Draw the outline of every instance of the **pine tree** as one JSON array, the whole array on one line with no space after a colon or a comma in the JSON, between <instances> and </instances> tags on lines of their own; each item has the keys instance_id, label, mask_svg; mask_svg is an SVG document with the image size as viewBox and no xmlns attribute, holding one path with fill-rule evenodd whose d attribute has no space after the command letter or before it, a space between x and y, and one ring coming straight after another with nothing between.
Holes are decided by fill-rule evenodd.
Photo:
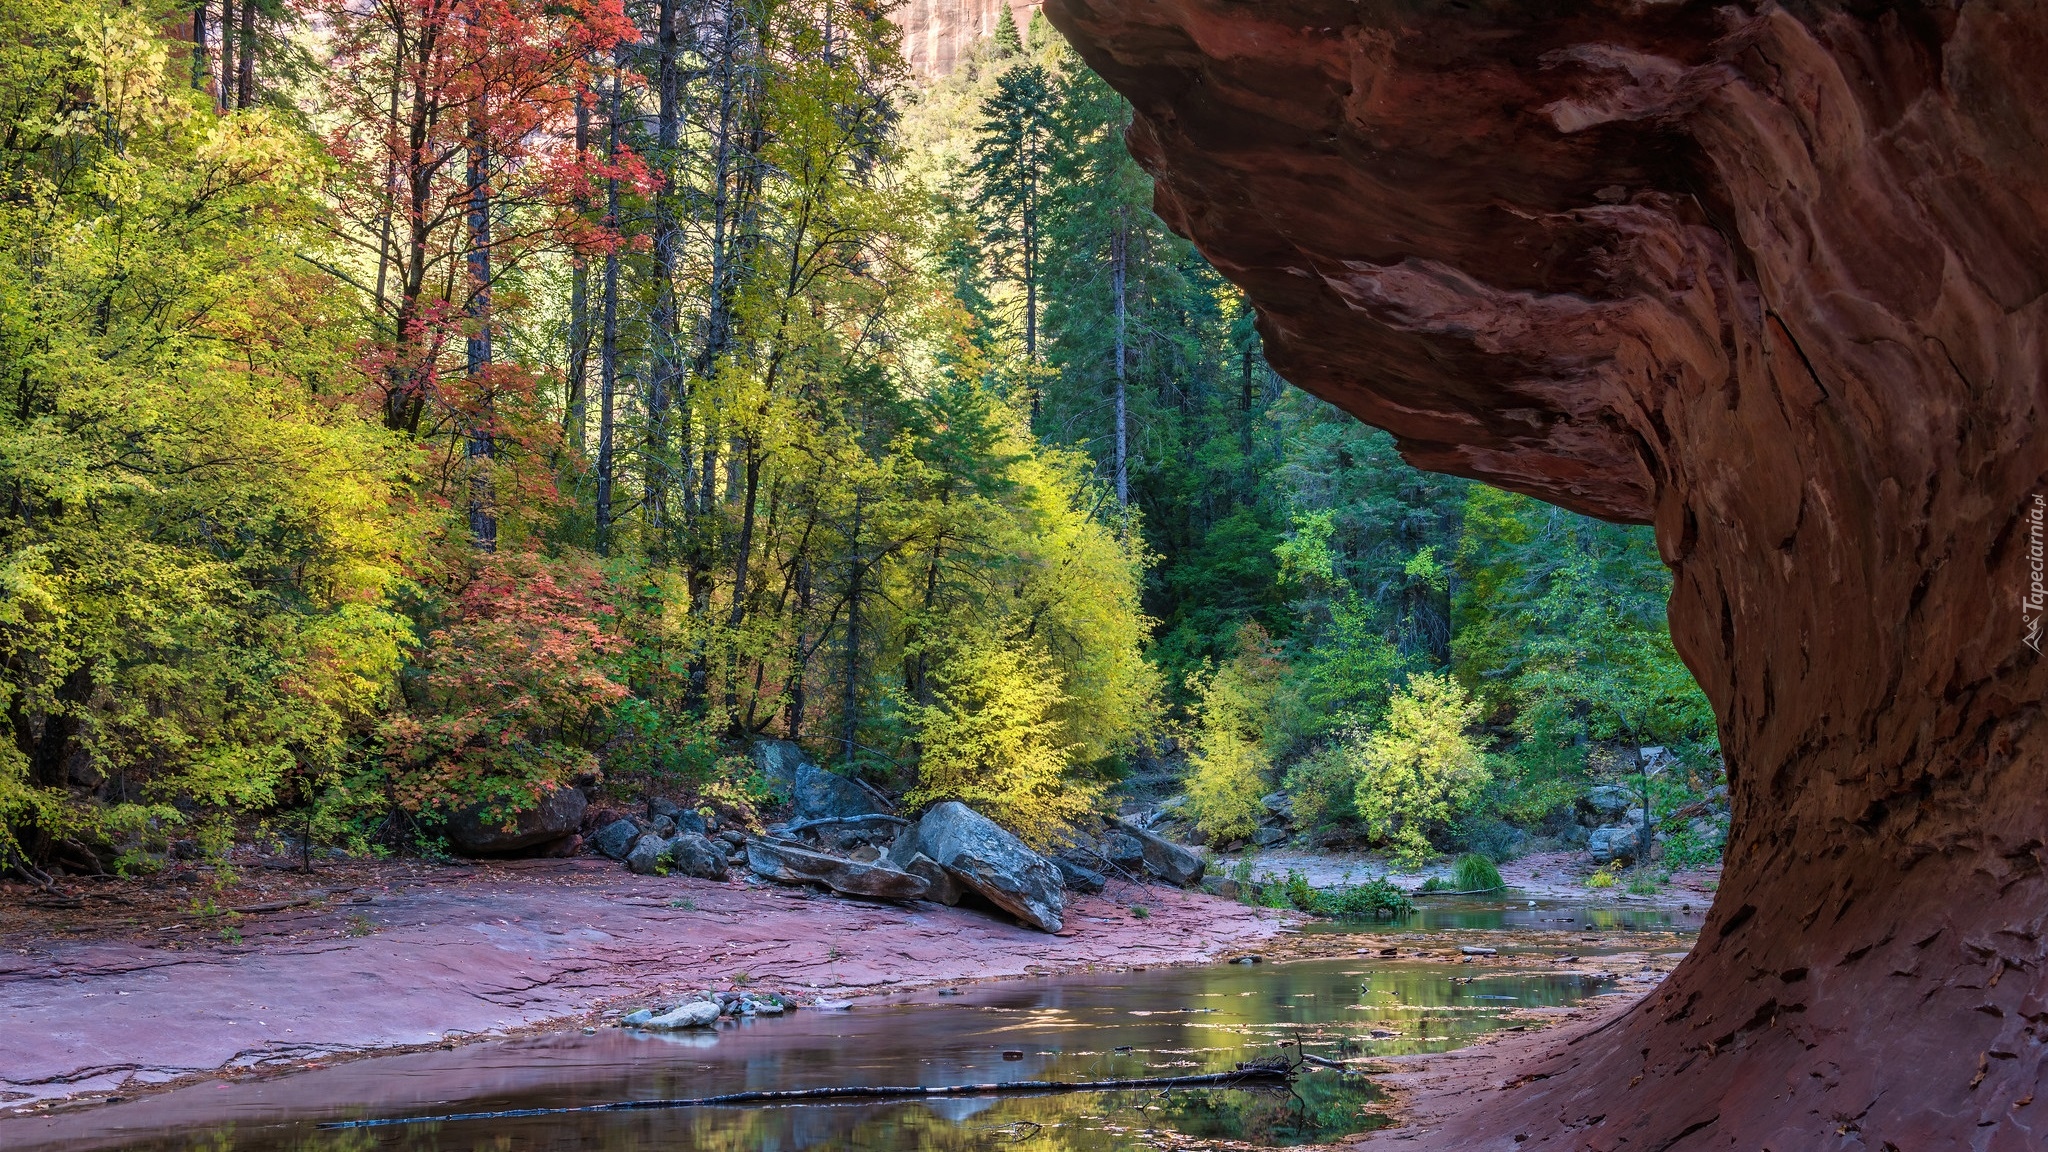
<instances>
[{"instance_id":1,"label":"pine tree","mask_svg":"<svg viewBox=\"0 0 2048 1152\"><path fill-rule=\"evenodd\" d=\"M969 176L979 191L984 240L1005 275L1024 291L1023 330L1027 372L1038 364L1039 281L1045 175L1054 143L1055 99L1050 75L1037 64L1020 64L1001 75L996 92L983 103ZM1034 419L1040 409L1035 380L1032 393Z\"/></svg>"}]
</instances>

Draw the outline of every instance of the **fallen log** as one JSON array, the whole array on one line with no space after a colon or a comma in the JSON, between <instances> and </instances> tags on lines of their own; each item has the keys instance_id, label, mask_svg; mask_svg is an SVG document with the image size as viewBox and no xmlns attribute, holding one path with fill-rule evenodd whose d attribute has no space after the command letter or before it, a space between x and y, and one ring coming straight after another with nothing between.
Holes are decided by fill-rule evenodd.
<instances>
[{"instance_id":1,"label":"fallen log","mask_svg":"<svg viewBox=\"0 0 2048 1152\"><path fill-rule=\"evenodd\" d=\"M904 1100L987 1095L1011 1095L1182 1088L1283 1086L1290 1083L1297 1066L1280 1061L1243 1063L1230 1072L1176 1076L1088 1081L1024 1081L936 1086L846 1086L784 1090L756 1090L693 1098L622 1101L603 1104L326 1122L317 1127L330 1130L590 1113L833 1100Z\"/></svg>"}]
</instances>

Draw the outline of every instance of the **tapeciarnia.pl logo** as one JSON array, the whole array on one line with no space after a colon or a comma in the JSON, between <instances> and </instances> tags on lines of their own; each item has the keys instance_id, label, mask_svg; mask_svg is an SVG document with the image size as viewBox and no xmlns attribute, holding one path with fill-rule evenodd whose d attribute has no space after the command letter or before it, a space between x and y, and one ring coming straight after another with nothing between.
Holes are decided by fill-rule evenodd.
<instances>
[{"instance_id":1,"label":"tapeciarnia.pl logo","mask_svg":"<svg viewBox=\"0 0 2048 1152\"><path fill-rule=\"evenodd\" d=\"M2023 598L2023 621L2026 627L2024 643L2039 655L2041 651L2044 610L2048 610L2048 582L2044 582L2044 569L2048 569L2048 561L2044 561L2044 512L2048 512L2048 500L2038 493L2033 495L2028 513L2029 546L2027 551L2030 578L2027 592Z\"/></svg>"}]
</instances>

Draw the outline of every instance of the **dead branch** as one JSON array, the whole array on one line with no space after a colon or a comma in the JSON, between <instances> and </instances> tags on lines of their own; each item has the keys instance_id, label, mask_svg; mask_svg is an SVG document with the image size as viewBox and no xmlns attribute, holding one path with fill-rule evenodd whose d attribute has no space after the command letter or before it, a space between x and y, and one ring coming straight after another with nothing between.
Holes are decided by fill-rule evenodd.
<instances>
[{"instance_id":1,"label":"dead branch","mask_svg":"<svg viewBox=\"0 0 2048 1152\"><path fill-rule=\"evenodd\" d=\"M785 1090L758 1090L695 1098L625 1101L603 1104L329 1122L318 1125L322 1129L345 1129L587 1113L835 1100L879 1100L1187 1088L1279 1087L1289 1085L1299 1066L1278 1060L1241 1063L1230 1072L1162 1077L1084 1081L1024 1081L936 1086L847 1086Z\"/></svg>"}]
</instances>

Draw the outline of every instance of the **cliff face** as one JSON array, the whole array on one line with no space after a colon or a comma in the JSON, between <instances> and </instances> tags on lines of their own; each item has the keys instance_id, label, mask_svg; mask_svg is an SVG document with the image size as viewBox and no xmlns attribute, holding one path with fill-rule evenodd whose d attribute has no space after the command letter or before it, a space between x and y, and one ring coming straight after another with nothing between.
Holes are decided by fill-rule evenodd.
<instances>
[{"instance_id":1,"label":"cliff face","mask_svg":"<svg viewBox=\"0 0 2048 1152\"><path fill-rule=\"evenodd\" d=\"M1049 0L1048 15L1138 110L1130 144L1158 179L1157 209L1253 297L1274 365L1290 380L1397 434L1409 459L1618 520L1652 523L1675 576L1672 634L1715 705L1730 766L1735 821L1723 886L1695 953L1623 1023L1554 1056L1514 1088L1414 1145L1453 1148L2011 1148L2048 1146L2043 1056L2048 1026L2048 670L2037 651L2048 436L2048 5L2032 0L1702 2L1487 0Z\"/></svg>"},{"instance_id":2,"label":"cliff face","mask_svg":"<svg viewBox=\"0 0 2048 1152\"><path fill-rule=\"evenodd\" d=\"M1039 6L1037 0L907 0L889 13L902 32L904 57L917 79L926 80L949 74L962 54L976 41L993 36L1003 5L1009 5L1020 33L1029 27L1030 18Z\"/></svg>"}]
</instances>

